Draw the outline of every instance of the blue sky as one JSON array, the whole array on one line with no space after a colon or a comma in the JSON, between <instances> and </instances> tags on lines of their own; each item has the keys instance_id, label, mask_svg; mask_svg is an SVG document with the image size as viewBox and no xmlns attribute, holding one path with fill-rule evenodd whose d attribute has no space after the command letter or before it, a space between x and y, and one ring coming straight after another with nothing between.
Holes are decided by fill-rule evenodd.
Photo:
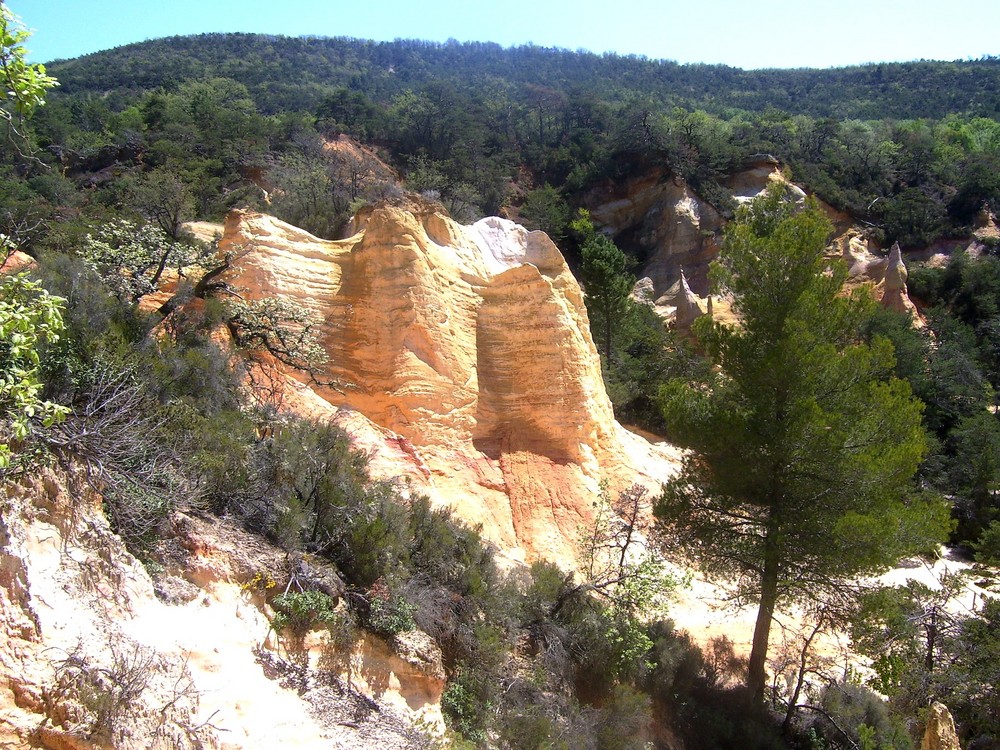
<instances>
[{"instance_id":1,"label":"blue sky","mask_svg":"<svg viewBox=\"0 0 1000 750\"><path fill-rule=\"evenodd\" d=\"M531 43L543 46L638 55L681 62L721 63L744 68L777 67L827 67L871 62L924 59L953 60L1000 54L1000 0L836 0L829 2L809 0L515 0L491 3L463 0L128 0L12 0L7 4L35 34L27 45L34 63L75 56L136 41L172 35L225 31L239 31L293 35L346 36L382 40L401 38L496 42L506 46Z\"/></svg>"}]
</instances>

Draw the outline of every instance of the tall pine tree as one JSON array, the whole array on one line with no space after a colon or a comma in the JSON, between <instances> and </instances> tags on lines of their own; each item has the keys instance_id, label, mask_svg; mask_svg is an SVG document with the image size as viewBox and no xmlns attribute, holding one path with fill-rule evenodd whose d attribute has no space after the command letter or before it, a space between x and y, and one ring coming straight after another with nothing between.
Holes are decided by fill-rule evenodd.
<instances>
[{"instance_id":1,"label":"tall pine tree","mask_svg":"<svg viewBox=\"0 0 1000 750\"><path fill-rule=\"evenodd\" d=\"M925 450L920 405L905 382L892 377L893 350L885 338L866 345L857 333L873 302L864 293L845 296L841 291L847 270L837 263L831 270L823 253L832 226L815 203L799 209L776 188L742 208L729 228L712 276L741 320L736 326L701 318L695 329L716 369L711 383L671 382L660 391L662 410L674 440L691 450L679 474L666 485L656 509L665 548L691 561L709 576L732 585L740 598L759 604L746 685L755 699L763 698L769 634L776 607L785 601L826 598L852 577L880 570L943 535L948 515L941 503L916 501L909 495L910 481Z\"/></svg>"}]
</instances>

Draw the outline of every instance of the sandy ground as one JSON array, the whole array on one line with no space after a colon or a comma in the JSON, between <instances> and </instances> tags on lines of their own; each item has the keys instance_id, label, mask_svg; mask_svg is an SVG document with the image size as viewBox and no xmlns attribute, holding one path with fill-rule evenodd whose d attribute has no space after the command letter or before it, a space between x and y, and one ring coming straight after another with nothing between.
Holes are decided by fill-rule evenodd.
<instances>
[{"instance_id":1,"label":"sandy ground","mask_svg":"<svg viewBox=\"0 0 1000 750\"><path fill-rule=\"evenodd\" d=\"M134 617L122 626L136 640L163 653L174 653L186 660L201 696L200 719L212 723L229 747L265 750L283 745L310 750L332 747L329 738L307 714L303 703L296 693L267 678L253 655L254 648L261 644L268 631L267 621L234 584L215 585L210 596L204 594L185 606L167 606L155 599L141 599Z\"/></svg>"}]
</instances>

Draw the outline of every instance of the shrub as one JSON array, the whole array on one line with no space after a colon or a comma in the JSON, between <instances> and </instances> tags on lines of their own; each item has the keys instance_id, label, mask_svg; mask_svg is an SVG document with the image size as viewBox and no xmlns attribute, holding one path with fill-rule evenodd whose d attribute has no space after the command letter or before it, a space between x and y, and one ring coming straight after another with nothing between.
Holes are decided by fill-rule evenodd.
<instances>
[{"instance_id":1,"label":"shrub","mask_svg":"<svg viewBox=\"0 0 1000 750\"><path fill-rule=\"evenodd\" d=\"M387 636L414 629L415 625L413 617L415 607L405 600L402 595L393 592L388 583L383 579L379 579L371 587L367 593L367 609L364 613L363 621L366 627L376 633Z\"/></svg>"},{"instance_id":2,"label":"shrub","mask_svg":"<svg viewBox=\"0 0 1000 750\"><path fill-rule=\"evenodd\" d=\"M468 740L475 742L484 742L486 738L485 727L488 721L489 711L489 705L482 702L477 695L477 691L468 687L460 674L458 677L450 681L442 695L441 702L442 712L449 727L458 732Z\"/></svg>"},{"instance_id":3,"label":"shrub","mask_svg":"<svg viewBox=\"0 0 1000 750\"><path fill-rule=\"evenodd\" d=\"M972 545L975 551L977 561L985 564L996 565L1000 565L1000 520L994 520L986 529L982 534L978 542Z\"/></svg>"},{"instance_id":4,"label":"shrub","mask_svg":"<svg viewBox=\"0 0 1000 750\"><path fill-rule=\"evenodd\" d=\"M78 648L55 664L55 684L51 697L58 703L75 699L86 711L85 723L80 729L88 738L101 737L113 741L126 722L137 713L140 701L147 689L151 671L156 665L155 655L150 649L134 644L130 648L111 644L111 662L105 666L95 663Z\"/></svg>"},{"instance_id":5,"label":"shrub","mask_svg":"<svg viewBox=\"0 0 1000 750\"><path fill-rule=\"evenodd\" d=\"M57 342L64 328L61 312L62 300L49 294L39 283L30 281L25 274L13 275L0 275L0 472L11 464L11 443L20 444L27 439L33 423L48 426L65 416L66 408L41 398L43 384L39 377L40 363L40 348L47 342Z\"/></svg>"},{"instance_id":6,"label":"shrub","mask_svg":"<svg viewBox=\"0 0 1000 750\"><path fill-rule=\"evenodd\" d=\"M813 724L824 739L833 747L855 747L890 750L911 750L913 744L905 727L898 717L892 716L888 705L881 697L866 687L848 682L829 684L824 688L820 698L820 704L826 715L818 715Z\"/></svg>"},{"instance_id":7,"label":"shrub","mask_svg":"<svg viewBox=\"0 0 1000 750\"><path fill-rule=\"evenodd\" d=\"M310 631L320 628L327 628L338 641L343 640L345 632L350 632L349 625L345 624L345 617L334 610L334 600L328 595L319 591L306 591L285 593L275 596L271 603L276 613L271 621L271 627L283 642L288 652L294 656L304 656L304 640Z\"/></svg>"}]
</instances>

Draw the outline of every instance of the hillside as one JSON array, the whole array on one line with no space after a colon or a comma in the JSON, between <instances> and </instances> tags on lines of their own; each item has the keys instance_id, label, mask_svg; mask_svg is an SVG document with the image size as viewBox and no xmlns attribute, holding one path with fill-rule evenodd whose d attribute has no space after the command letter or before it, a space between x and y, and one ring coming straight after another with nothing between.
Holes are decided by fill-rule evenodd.
<instances>
[{"instance_id":1,"label":"hillside","mask_svg":"<svg viewBox=\"0 0 1000 750\"><path fill-rule=\"evenodd\" d=\"M297 38L244 34L210 34L188 37L174 37L133 44L67 61L56 61L48 66L68 94L169 88L191 78L228 77L246 85L265 113L318 106L324 89L351 88L375 100L386 100L406 90L445 82L465 92L500 83L518 88L543 87L567 93L577 89L606 101L624 101L637 94L663 105L706 110L718 115L731 108L758 113L773 109L820 118L851 119L938 119L950 114L990 117L1000 114L1000 60L893 63L826 70L774 70L748 71L720 65L684 65L634 56L602 55L537 47L504 48L490 43L434 43L406 40L378 42L344 38Z\"/></svg>"}]
</instances>

